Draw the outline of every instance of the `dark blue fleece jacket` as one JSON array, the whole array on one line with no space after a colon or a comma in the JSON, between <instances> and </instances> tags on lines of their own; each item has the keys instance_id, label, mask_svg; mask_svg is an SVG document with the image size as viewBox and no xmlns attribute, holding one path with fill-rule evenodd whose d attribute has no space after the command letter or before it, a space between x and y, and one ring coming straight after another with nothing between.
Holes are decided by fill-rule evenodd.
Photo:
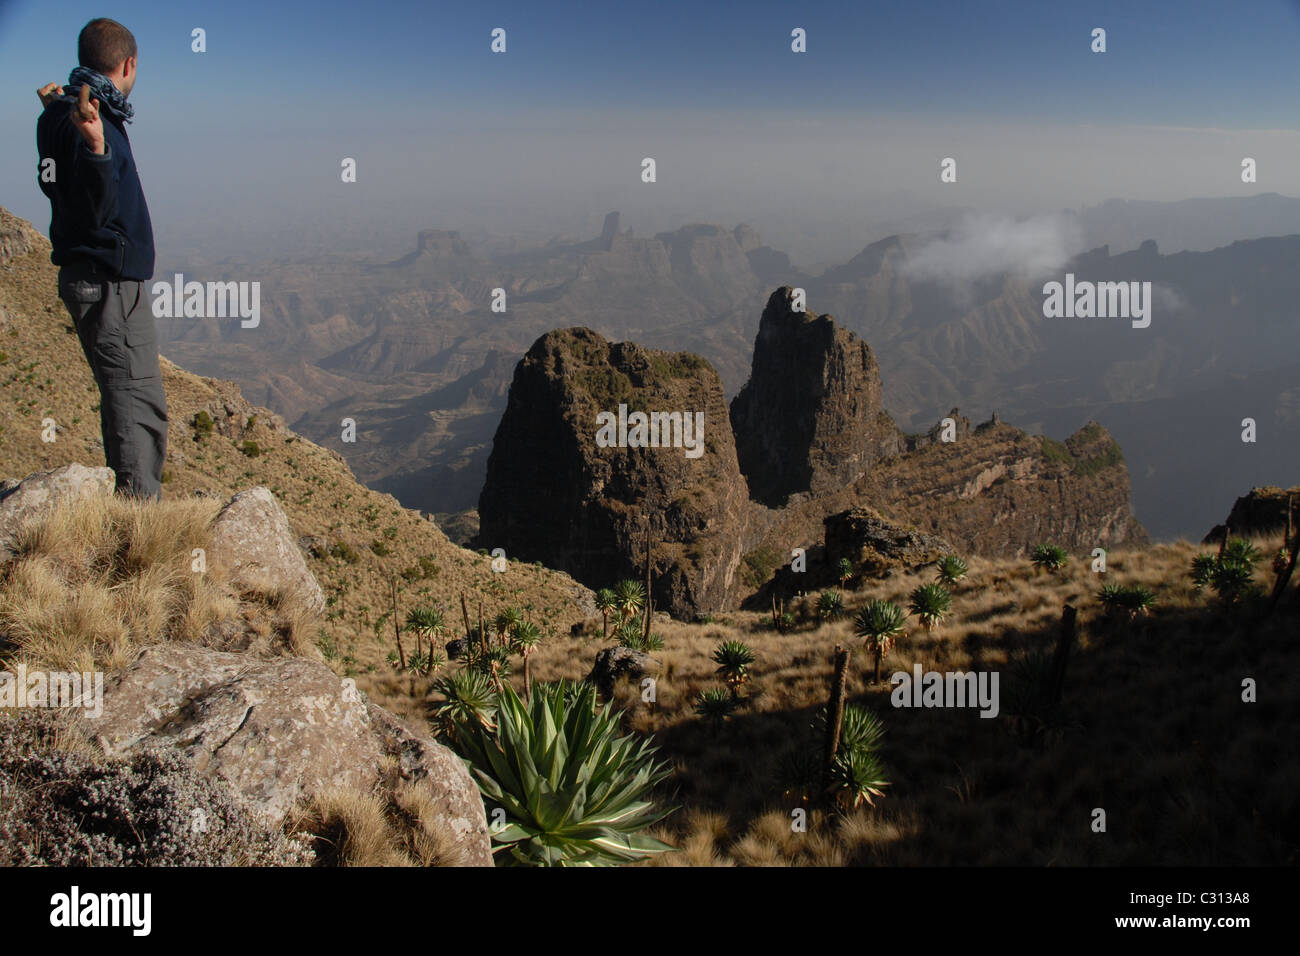
<instances>
[{"instance_id":1,"label":"dark blue fleece jacket","mask_svg":"<svg viewBox=\"0 0 1300 956\"><path fill-rule=\"evenodd\" d=\"M37 122L37 149L41 160L54 159L54 182L46 182L38 166L38 184L52 204L50 235L53 248L50 261L59 266L88 258L103 265L118 278L145 281L153 276L155 252L150 216L125 129L102 105L100 110L105 140L105 153L100 157L91 151L74 125L70 114L75 100L67 95L49 104Z\"/></svg>"}]
</instances>

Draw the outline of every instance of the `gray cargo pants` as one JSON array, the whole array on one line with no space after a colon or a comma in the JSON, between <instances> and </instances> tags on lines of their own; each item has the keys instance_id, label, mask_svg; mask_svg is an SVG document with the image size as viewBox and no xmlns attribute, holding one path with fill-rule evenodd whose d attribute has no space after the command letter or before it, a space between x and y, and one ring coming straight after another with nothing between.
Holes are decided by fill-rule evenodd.
<instances>
[{"instance_id":1,"label":"gray cargo pants","mask_svg":"<svg viewBox=\"0 0 1300 956\"><path fill-rule=\"evenodd\" d=\"M142 282L115 278L98 265L86 262L61 267L58 282L59 294L71 316L100 393L100 416L106 463L116 474L116 493L159 500L166 449L168 419L159 363L156 326Z\"/></svg>"}]
</instances>

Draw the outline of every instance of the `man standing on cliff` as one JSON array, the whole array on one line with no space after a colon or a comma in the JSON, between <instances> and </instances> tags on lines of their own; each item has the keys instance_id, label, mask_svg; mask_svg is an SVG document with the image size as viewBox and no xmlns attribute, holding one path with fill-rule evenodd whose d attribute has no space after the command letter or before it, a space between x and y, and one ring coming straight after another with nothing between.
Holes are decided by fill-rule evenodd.
<instances>
[{"instance_id":1,"label":"man standing on cliff","mask_svg":"<svg viewBox=\"0 0 1300 956\"><path fill-rule=\"evenodd\" d=\"M144 287L154 270L154 245L151 221L125 129L134 112L127 100L136 80L137 46L131 31L111 19L100 18L88 22L78 37L78 67L71 72L66 91L52 83L38 91L45 108L37 122L38 183L51 203L51 261L59 268L58 293L69 311L99 389L102 436L107 464L116 474L116 492L142 498L160 498L162 470L166 452L168 418L159 363L156 328Z\"/></svg>"}]
</instances>

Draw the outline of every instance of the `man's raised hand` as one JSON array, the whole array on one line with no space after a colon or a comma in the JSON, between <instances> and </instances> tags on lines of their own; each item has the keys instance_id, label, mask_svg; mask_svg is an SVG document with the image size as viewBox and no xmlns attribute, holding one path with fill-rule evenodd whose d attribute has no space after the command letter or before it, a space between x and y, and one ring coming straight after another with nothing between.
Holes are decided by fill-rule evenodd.
<instances>
[{"instance_id":1,"label":"man's raised hand","mask_svg":"<svg viewBox=\"0 0 1300 956\"><path fill-rule=\"evenodd\" d=\"M63 89L61 85L52 82L38 89L37 94L41 101L43 107L47 107L59 97L63 95Z\"/></svg>"},{"instance_id":2,"label":"man's raised hand","mask_svg":"<svg viewBox=\"0 0 1300 956\"><path fill-rule=\"evenodd\" d=\"M78 100L71 108L70 115L74 125L92 152L102 155L105 151L103 128L99 112L99 100L91 98L89 86L82 83Z\"/></svg>"}]
</instances>

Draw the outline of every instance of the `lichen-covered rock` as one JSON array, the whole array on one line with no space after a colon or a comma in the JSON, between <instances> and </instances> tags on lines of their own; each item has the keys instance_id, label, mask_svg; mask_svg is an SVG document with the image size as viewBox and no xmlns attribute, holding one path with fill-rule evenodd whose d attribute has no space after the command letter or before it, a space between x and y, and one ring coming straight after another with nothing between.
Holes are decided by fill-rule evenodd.
<instances>
[{"instance_id":1,"label":"lichen-covered rock","mask_svg":"<svg viewBox=\"0 0 1300 956\"><path fill-rule=\"evenodd\" d=\"M413 731L392 715L368 702L350 680L342 680L321 663L299 659L257 660L189 645L165 644L147 648L132 665L105 687L102 717L87 723L106 753L119 756L147 750L179 753L201 773L223 779L272 825L280 825L294 806L333 787L368 791L379 783L385 758L397 758L404 778L427 781L447 830L454 834L467 864L491 865L489 840L481 797L461 761L439 744Z\"/></svg>"},{"instance_id":2,"label":"lichen-covered rock","mask_svg":"<svg viewBox=\"0 0 1300 956\"><path fill-rule=\"evenodd\" d=\"M325 608L325 598L319 584L309 569L286 516L271 492L264 487L258 486L234 495L216 516L211 527L212 546L208 556L209 561L228 569L233 585L252 588L270 587L297 595L312 609L319 612Z\"/></svg>"}]
</instances>

